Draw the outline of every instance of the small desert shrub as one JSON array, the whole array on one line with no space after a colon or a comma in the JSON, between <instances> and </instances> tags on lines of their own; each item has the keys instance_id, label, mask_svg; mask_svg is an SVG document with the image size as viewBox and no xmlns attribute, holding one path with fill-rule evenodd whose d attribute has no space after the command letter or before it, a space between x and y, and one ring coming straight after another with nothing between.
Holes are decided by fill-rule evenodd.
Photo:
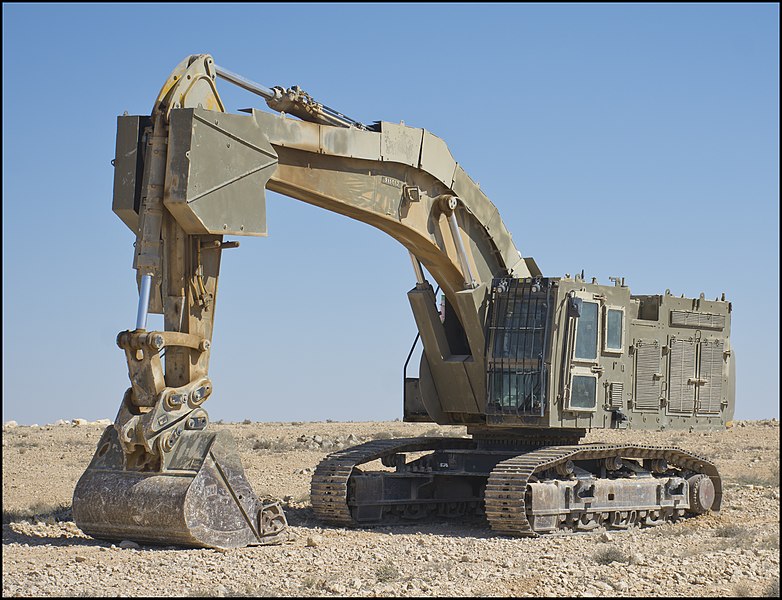
<instances>
[{"instance_id":1,"label":"small desert shrub","mask_svg":"<svg viewBox=\"0 0 782 600\"><path fill-rule=\"evenodd\" d=\"M594 557L595 562L602 565L607 565L613 562L622 563L629 563L629 557L619 548L615 546L609 546L597 552Z\"/></svg>"},{"instance_id":2,"label":"small desert shrub","mask_svg":"<svg viewBox=\"0 0 782 600\"><path fill-rule=\"evenodd\" d=\"M371 439L376 440L378 440L389 439L393 437L391 433L386 431L381 431L376 433L371 436Z\"/></svg>"},{"instance_id":3,"label":"small desert shrub","mask_svg":"<svg viewBox=\"0 0 782 600\"><path fill-rule=\"evenodd\" d=\"M733 482L743 485L751 485L761 487L778 487L780 484L780 478L778 465L771 473L756 473L746 472L742 473L735 478Z\"/></svg>"},{"instance_id":4,"label":"small desert shrub","mask_svg":"<svg viewBox=\"0 0 782 600\"><path fill-rule=\"evenodd\" d=\"M32 441L25 439L20 439L15 441L14 446L20 449L20 453L24 453L27 449L34 448L38 448L43 445L38 441ZM22 437L27 437L27 434Z\"/></svg>"},{"instance_id":5,"label":"small desert shrub","mask_svg":"<svg viewBox=\"0 0 782 600\"><path fill-rule=\"evenodd\" d=\"M191 597L274 597L279 595L276 590L263 587L257 587L252 583L247 583L235 588L221 585L210 588L199 587L189 590L187 595Z\"/></svg>"},{"instance_id":6,"label":"small desert shrub","mask_svg":"<svg viewBox=\"0 0 782 600\"><path fill-rule=\"evenodd\" d=\"M252 423L253 422L249 419L246 419L242 421L243 426L244 425L251 425Z\"/></svg>"},{"instance_id":7,"label":"small desert shrub","mask_svg":"<svg viewBox=\"0 0 782 600\"><path fill-rule=\"evenodd\" d=\"M321 581L316 578L317 577L307 576L301 582L301 586L308 589L319 587L321 587Z\"/></svg>"},{"instance_id":8,"label":"small desert shrub","mask_svg":"<svg viewBox=\"0 0 782 600\"><path fill-rule=\"evenodd\" d=\"M751 587L745 582L741 582L734 585L733 590L733 595L736 597L748 597L757 595L753 591Z\"/></svg>"},{"instance_id":9,"label":"small desert shrub","mask_svg":"<svg viewBox=\"0 0 782 600\"><path fill-rule=\"evenodd\" d=\"M234 587L229 588L224 594L225 597L253 597L257 598L262 597L275 597L279 595L276 590L268 588L250 582L243 584L239 584L239 587L234 588Z\"/></svg>"},{"instance_id":10,"label":"small desert shrub","mask_svg":"<svg viewBox=\"0 0 782 600\"><path fill-rule=\"evenodd\" d=\"M756 542L757 547L772 550L779 550L779 533L768 533L761 536Z\"/></svg>"},{"instance_id":11,"label":"small desert shrub","mask_svg":"<svg viewBox=\"0 0 782 600\"><path fill-rule=\"evenodd\" d=\"M744 527L734 524L728 524L715 530L715 536L722 538L744 538L749 536L750 532Z\"/></svg>"},{"instance_id":12,"label":"small desert shrub","mask_svg":"<svg viewBox=\"0 0 782 600\"><path fill-rule=\"evenodd\" d=\"M270 450L274 452L284 452L292 449L293 445L281 439L270 440L263 438L259 438L253 443L252 450L262 450L260 449Z\"/></svg>"},{"instance_id":13,"label":"small desert shrub","mask_svg":"<svg viewBox=\"0 0 782 600\"><path fill-rule=\"evenodd\" d=\"M389 561L377 567L375 572L378 582L389 582L398 579L399 573L397 566L393 563Z\"/></svg>"}]
</instances>

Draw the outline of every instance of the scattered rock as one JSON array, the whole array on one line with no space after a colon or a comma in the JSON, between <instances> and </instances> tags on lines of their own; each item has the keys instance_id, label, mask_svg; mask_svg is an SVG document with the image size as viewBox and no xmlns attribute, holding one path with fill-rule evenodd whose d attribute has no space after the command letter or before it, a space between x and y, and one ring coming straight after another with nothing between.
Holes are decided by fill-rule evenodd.
<instances>
[{"instance_id":1,"label":"scattered rock","mask_svg":"<svg viewBox=\"0 0 782 600\"><path fill-rule=\"evenodd\" d=\"M606 543L608 542L612 542L614 539L612 535L608 532L604 532L598 537L598 541Z\"/></svg>"},{"instance_id":2,"label":"scattered rock","mask_svg":"<svg viewBox=\"0 0 782 600\"><path fill-rule=\"evenodd\" d=\"M87 561L87 558L81 555L76 555L75 557L75 561L79 563L82 563Z\"/></svg>"},{"instance_id":3,"label":"scattered rock","mask_svg":"<svg viewBox=\"0 0 782 600\"><path fill-rule=\"evenodd\" d=\"M611 584L611 585L615 591L622 592L627 591L629 588L629 584L623 580L619 580Z\"/></svg>"},{"instance_id":4,"label":"scattered rock","mask_svg":"<svg viewBox=\"0 0 782 600\"><path fill-rule=\"evenodd\" d=\"M644 555L640 553L632 553L629 558L629 564L634 565L639 565L644 563L645 559Z\"/></svg>"},{"instance_id":5,"label":"scattered rock","mask_svg":"<svg viewBox=\"0 0 782 600\"><path fill-rule=\"evenodd\" d=\"M607 583L602 581L594 581L591 585L602 591L613 591L613 587Z\"/></svg>"},{"instance_id":6,"label":"scattered rock","mask_svg":"<svg viewBox=\"0 0 782 600\"><path fill-rule=\"evenodd\" d=\"M76 418L71 421L72 426L75 426L73 427L88 425L89 421L85 419L80 418Z\"/></svg>"},{"instance_id":7,"label":"scattered rock","mask_svg":"<svg viewBox=\"0 0 782 600\"><path fill-rule=\"evenodd\" d=\"M3 429L12 429L18 427L18 423L14 420L10 420L5 423L3 427L5 428Z\"/></svg>"},{"instance_id":8,"label":"scattered rock","mask_svg":"<svg viewBox=\"0 0 782 600\"><path fill-rule=\"evenodd\" d=\"M316 535L312 535L307 537L306 544L307 547L316 547L320 546L322 542L322 538L320 536Z\"/></svg>"}]
</instances>

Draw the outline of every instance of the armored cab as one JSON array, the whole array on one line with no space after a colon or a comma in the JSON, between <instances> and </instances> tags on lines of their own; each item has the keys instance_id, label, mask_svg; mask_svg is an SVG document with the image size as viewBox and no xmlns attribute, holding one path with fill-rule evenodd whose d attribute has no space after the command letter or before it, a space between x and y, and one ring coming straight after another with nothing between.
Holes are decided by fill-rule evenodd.
<instances>
[{"instance_id":1,"label":"armored cab","mask_svg":"<svg viewBox=\"0 0 782 600\"><path fill-rule=\"evenodd\" d=\"M627 429L713 429L725 426L733 417L735 401L735 359L729 343L731 304L724 300L675 297L668 291L661 295L633 295L621 279L607 286L577 278L495 278L486 294L483 367L485 377L481 386L455 385L451 374L438 378L445 363L475 364L476 357L467 355L466 337L445 301L444 323L429 318L428 327L419 327L424 346L434 346L437 352L424 352L419 378L406 378L404 404L406 421L434 420L442 424L466 423L473 434L511 428L516 436L530 429L562 429L577 434L593 428ZM423 318L417 303L412 304L420 325ZM472 403L480 408L477 412L461 410Z\"/></svg>"}]
</instances>

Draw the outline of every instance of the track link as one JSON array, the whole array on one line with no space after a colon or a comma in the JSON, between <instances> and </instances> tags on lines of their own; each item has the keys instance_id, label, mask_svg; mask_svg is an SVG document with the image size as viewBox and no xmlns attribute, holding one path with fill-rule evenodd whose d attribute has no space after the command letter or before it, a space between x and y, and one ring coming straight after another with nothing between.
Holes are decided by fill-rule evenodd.
<instances>
[{"instance_id":1,"label":"track link","mask_svg":"<svg viewBox=\"0 0 782 600\"><path fill-rule=\"evenodd\" d=\"M721 479L715 466L703 458L674 447L659 447L640 445L614 445L592 444L576 446L554 446L542 448L498 463L488 478L485 494L485 513L493 530L506 535L536 537L538 533L534 531L527 517L529 509L526 505L527 486L532 478L569 460L574 461L609 458L617 456L627 459L664 459L669 465L708 475L715 487L715 496L712 510L719 511L722 493Z\"/></svg>"},{"instance_id":2,"label":"track link","mask_svg":"<svg viewBox=\"0 0 782 600\"><path fill-rule=\"evenodd\" d=\"M353 519L348 502L348 481L355 468L362 464L401 452L431 451L449 448L466 448L474 446L474 441L468 438L441 438L403 438L372 441L330 454L317 466L311 481L311 501L314 512L318 518L328 523L341 526L354 526L359 524Z\"/></svg>"}]
</instances>

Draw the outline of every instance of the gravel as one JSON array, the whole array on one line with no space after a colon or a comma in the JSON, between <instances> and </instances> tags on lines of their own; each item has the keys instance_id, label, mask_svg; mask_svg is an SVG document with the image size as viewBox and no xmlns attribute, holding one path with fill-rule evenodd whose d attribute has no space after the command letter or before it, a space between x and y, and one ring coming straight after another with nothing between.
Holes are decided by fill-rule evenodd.
<instances>
[{"instance_id":1,"label":"gravel","mask_svg":"<svg viewBox=\"0 0 782 600\"><path fill-rule=\"evenodd\" d=\"M425 435L464 435L464 428L438 428L430 424L376 423L249 423L213 425L230 430L236 437L246 472L256 491L283 499L294 539L283 545L223 551L149 546L130 540L114 543L89 538L74 525L69 509L73 487L90 460L104 425L74 420L35 428L16 425L3 428L3 596L460 596L552 596L575 597L630 596L730 596L779 594L779 429L777 421L743 421L727 431L708 433L654 432L593 432L586 441L673 444L714 460L723 475L725 487L722 512L655 528L524 539L496 536L481 518L427 524L415 523L371 529L349 529L325 526L316 520L309 505L308 488L312 470L327 452L371 439ZM618 560L599 560L609 549Z\"/></svg>"}]
</instances>

